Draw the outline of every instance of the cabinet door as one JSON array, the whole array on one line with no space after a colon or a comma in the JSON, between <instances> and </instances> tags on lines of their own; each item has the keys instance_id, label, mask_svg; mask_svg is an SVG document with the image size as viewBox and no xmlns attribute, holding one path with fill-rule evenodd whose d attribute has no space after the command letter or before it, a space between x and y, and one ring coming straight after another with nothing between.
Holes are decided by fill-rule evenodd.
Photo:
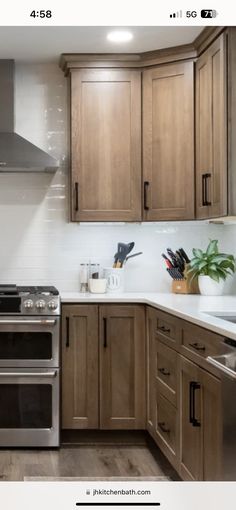
<instances>
[{"instance_id":1,"label":"cabinet door","mask_svg":"<svg viewBox=\"0 0 236 510\"><path fill-rule=\"evenodd\" d=\"M98 428L98 325L98 307L93 305L63 305L62 312L62 427L65 429L71 429Z\"/></svg>"},{"instance_id":2,"label":"cabinet door","mask_svg":"<svg viewBox=\"0 0 236 510\"><path fill-rule=\"evenodd\" d=\"M204 439L203 460L203 480L222 480L221 472L222 464L221 466L222 458L222 412L221 381L204 370L200 369L203 392L203 435Z\"/></svg>"},{"instance_id":3,"label":"cabinet door","mask_svg":"<svg viewBox=\"0 0 236 510\"><path fill-rule=\"evenodd\" d=\"M101 429L144 429L146 416L145 409L145 405L146 387L145 382L146 378L145 369L145 307L137 305L124 306L108 305L100 307L99 319L100 323L100 425Z\"/></svg>"},{"instance_id":4,"label":"cabinet door","mask_svg":"<svg viewBox=\"0 0 236 510\"><path fill-rule=\"evenodd\" d=\"M147 307L147 429L151 435L155 438L155 408L156 406L155 401L156 397L155 382L155 377L156 375L155 370L156 366L155 353L155 343L156 321L156 313L154 309L150 307Z\"/></svg>"},{"instance_id":5,"label":"cabinet door","mask_svg":"<svg viewBox=\"0 0 236 510\"><path fill-rule=\"evenodd\" d=\"M226 74L226 53L225 36L223 33L209 48L208 50L201 55L196 64L196 206L197 218L205 218L218 216L227 214L227 131L226 127L227 115Z\"/></svg>"},{"instance_id":6,"label":"cabinet door","mask_svg":"<svg viewBox=\"0 0 236 510\"><path fill-rule=\"evenodd\" d=\"M179 63L162 66L143 72L143 176L144 180L143 219L148 220L177 220L194 218L194 141L193 126L194 122L193 77L193 62Z\"/></svg>"},{"instance_id":7,"label":"cabinet door","mask_svg":"<svg viewBox=\"0 0 236 510\"><path fill-rule=\"evenodd\" d=\"M203 441L202 404L202 389L200 381L200 369L193 363L181 356L180 366L181 364L181 424L180 471L180 475L185 480L203 480L203 451L202 453Z\"/></svg>"},{"instance_id":8,"label":"cabinet door","mask_svg":"<svg viewBox=\"0 0 236 510\"><path fill-rule=\"evenodd\" d=\"M107 70L94 70L72 71L71 76L71 166L72 176L71 213L73 221L139 221L141 217L141 71L113 70Z\"/></svg>"}]
</instances>

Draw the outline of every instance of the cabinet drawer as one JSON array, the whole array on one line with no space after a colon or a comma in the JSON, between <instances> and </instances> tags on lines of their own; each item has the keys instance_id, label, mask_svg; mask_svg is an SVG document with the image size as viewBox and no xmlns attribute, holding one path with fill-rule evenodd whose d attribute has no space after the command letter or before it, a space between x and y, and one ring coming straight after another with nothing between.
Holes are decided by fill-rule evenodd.
<instances>
[{"instance_id":1,"label":"cabinet drawer","mask_svg":"<svg viewBox=\"0 0 236 510\"><path fill-rule=\"evenodd\" d=\"M159 386L159 390L169 401L176 405L177 401L176 393L177 387L177 374L178 358L178 354L172 349L160 342L156 340L156 379Z\"/></svg>"},{"instance_id":2,"label":"cabinet drawer","mask_svg":"<svg viewBox=\"0 0 236 510\"><path fill-rule=\"evenodd\" d=\"M156 442L160 448L168 458L173 465L177 464L176 463L177 455L177 442L178 432L177 411L175 407L164 397L157 390L156 397L156 420L155 424Z\"/></svg>"},{"instance_id":3,"label":"cabinet drawer","mask_svg":"<svg viewBox=\"0 0 236 510\"><path fill-rule=\"evenodd\" d=\"M223 337L205 329L188 323L184 323L182 335L182 345L181 350L184 355L188 356L188 354L192 355L196 357L207 358L207 356L211 356L221 354L223 347L222 343L224 339Z\"/></svg>"},{"instance_id":4,"label":"cabinet drawer","mask_svg":"<svg viewBox=\"0 0 236 510\"><path fill-rule=\"evenodd\" d=\"M174 348L177 348L180 343L181 331L181 321L177 318L171 315L159 311L155 313L154 328L155 328L154 332L157 338L168 345L170 345Z\"/></svg>"}]
</instances>

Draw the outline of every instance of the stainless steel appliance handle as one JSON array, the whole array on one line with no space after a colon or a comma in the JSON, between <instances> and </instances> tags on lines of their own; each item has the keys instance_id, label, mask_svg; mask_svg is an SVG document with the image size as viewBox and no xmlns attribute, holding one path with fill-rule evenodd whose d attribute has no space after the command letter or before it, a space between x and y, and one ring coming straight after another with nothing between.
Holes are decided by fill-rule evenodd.
<instances>
[{"instance_id":1,"label":"stainless steel appliance handle","mask_svg":"<svg viewBox=\"0 0 236 510\"><path fill-rule=\"evenodd\" d=\"M223 365L212 357L208 356L206 360L218 369L227 375L232 379L236 380L236 372L235 372L229 368Z\"/></svg>"},{"instance_id":2,"label":"stainless steel appliance handle","mask_svg":"<svg viewBox=\"0 0 236 510\"><path fill-rule=\"evenodd\" d=\"M55 325L56 323L56 321L55 320L45 319L32 319L26 320L22 319L0 319L0 325Z\"/></svg>"},{"instance_id":3,"label":"stainless steel appliance handle","mask_svg":"<svg viewBox=\"0 0 236 510\"><path fill-rule=\"evenodd\" d=\"M0 372L0 377L45 377L43 378L51 377L55 377L57 373L56 371L49 371L47 372Z\"/></svg>"}]
</instances>

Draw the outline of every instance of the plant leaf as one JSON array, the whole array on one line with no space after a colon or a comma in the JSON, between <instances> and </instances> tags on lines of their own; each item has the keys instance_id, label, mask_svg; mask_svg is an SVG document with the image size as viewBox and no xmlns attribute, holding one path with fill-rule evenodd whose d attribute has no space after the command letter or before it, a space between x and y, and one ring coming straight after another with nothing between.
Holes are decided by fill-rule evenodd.
<instances>
[{"instance_id":1,"label":"plant leaf","mask_svg":"<svg viewBox=\"0 0 236 510\"><path fill-rule=\"evenodd\" d=\"M207 248L206 254L208 255L206 256L210 256L210 255L218 253L218 240L211 240Z\"/></svg>"},{"instance_id":2,"label":"plant leaf","mask_svg":"<svg viewBox=\"0 0 236 510\"><path fill-rule=\"evenodd\" d=\"M203 251L201 249L197 249L193 248L192 252L193 252L194 257L201 258L202 258L203 254Z\"/></svg>"}]
</instances>

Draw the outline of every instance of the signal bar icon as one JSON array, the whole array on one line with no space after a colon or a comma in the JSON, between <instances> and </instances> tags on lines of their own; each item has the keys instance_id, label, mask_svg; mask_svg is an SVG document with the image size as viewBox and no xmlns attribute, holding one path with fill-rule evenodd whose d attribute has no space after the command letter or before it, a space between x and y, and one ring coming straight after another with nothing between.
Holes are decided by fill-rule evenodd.
<instances>
[{"instance_id":1,"label":"signal bar icon","mask_svg":"<svg viewBox=\"0 0 236 510\"><path fill-rule=\"evenodd\" d=\"M182 10L178 11L174 13L171 13L169 17L172 18L182 18Z\"/></svg>"}]
</instances>

